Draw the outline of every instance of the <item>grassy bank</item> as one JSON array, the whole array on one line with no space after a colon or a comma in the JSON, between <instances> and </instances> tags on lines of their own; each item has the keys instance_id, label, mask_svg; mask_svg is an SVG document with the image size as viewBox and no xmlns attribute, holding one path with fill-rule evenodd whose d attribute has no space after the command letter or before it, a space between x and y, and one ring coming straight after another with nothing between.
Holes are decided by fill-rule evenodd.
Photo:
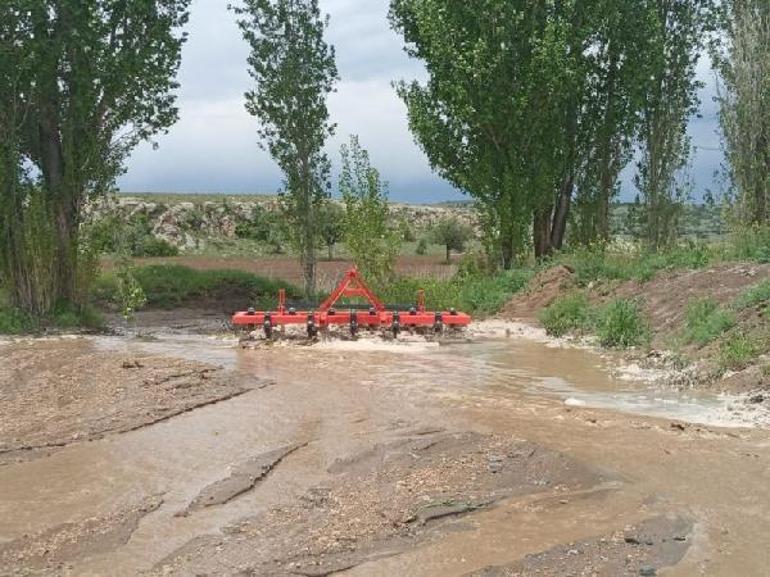
<instances>
[{"instance_id":1,"label":"grassy bank","mask_svg":"<svg viewBox=\"0 0 770 577\"><path fill-rule=\"evenodd\" d=\"M289 283L267 279L251 273L237 270L198 270L178 265L151 265L134 270L134 276L144 291L148 307L169 309L178 307L211 304L218 304L243 307L250 306L265 308L274 307L277 293L281 288L286 289L288 298L299 298L299 290ZM105 273L99 277L94 288L94 297L96 301L105 304L114 303L117 295L117 279L113 273Z\"/></svg>"}]
</instances>

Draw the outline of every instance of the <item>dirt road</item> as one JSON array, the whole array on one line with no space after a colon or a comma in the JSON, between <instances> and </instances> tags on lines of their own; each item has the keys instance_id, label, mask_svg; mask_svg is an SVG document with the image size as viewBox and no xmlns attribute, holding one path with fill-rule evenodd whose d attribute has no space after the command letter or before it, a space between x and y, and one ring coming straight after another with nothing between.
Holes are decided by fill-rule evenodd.
<instances>
[{"instance_id":1,"label":"dirt road","mask_svg":"<svg viewBox=\"0 0 770 577\"><path fill-rule=\"evenodd\" d=\"M583 350L553 347L527 339L498 337L454 345L345 343L243 350L232 340L180 334L159 334L150 339L108 337L0 343L0 393L3 406L0 477L0 575L193 575L498 576L645 575L750 577L770 574L770 431L740 426L726 399L652 389L643 384L612 378L608 361Z\"/></svg>"}]
</instances>

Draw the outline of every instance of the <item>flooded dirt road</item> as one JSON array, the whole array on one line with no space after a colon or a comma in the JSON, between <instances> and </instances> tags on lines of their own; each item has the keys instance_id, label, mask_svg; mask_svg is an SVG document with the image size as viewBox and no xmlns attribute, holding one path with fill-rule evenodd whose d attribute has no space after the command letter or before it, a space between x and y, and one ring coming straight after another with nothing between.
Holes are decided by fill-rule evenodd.
<instances>
[{"instance_id":1,"label":"flooded dirt road","mask_svg":"<svg viewBox=\"0 0 770 577\"><path fill-rule=\"evenodd\" d=\"M0 575L267 575L424 576L581 575L766 576L770 559L770 432L729 411L731 399L662 390L615 377L607 361L585 350L552 347L528 339L498 337L445 346L429 343L375 345L367 342L242 350L236 341L197 336L161 334L151 339L102 337L0 344L3 420L5 460L0 462ZM19 370L29 375L31 358L46 359L48 369L32 378L38 400L18 409ZM126 397L130 408L116 413L110 401ZM44 422L57 434L44 448ZM97 394L95 388L106 379L115 386ZM36 410L45 416L35 428ZM90 373L95 382L80 386ZM66 381L66 396L56 387ZM19 450L37 442L35 451Z\"/></svg>"}]
</instances>

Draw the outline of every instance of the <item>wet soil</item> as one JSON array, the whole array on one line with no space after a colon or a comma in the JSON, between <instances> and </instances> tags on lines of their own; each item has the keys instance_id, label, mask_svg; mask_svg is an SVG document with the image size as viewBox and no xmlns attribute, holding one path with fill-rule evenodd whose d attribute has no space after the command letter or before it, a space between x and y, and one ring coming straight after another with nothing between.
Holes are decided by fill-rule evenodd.
<instances>
[{"instance_id":1,"label":"wet soil","mask_svg":"<svg viewBox=\"0 0 770 577\"><path fill-rule=\"evenodd\" d=\"M233 398L263 384L256 379L236 378L216 366L187 360L99 351L83 339L60 339L52 340L24 341L5 345L0 351L0 404L3 408L3 418L0 422L0 465L38 457L75 443L92 441L109 435L123 433L151 425L203 406Z\"/></svg>"},{"instance_id":2,"label":"wet soil","mask_svg":"<svg viewBox=\"0 0 770 577\"><path fill-rule=\"evenodd\" d=\"M43 410L28 402L14 413L24 426L3 424L3 443L14 426L37 442L54 443L72 430L98 431L92 442L78 442L0 467L0 575L241 575L448 576L515 575L564 577L581 575L764 576L770 563L770 431L730 418L720 397L687 397L614 378L612 362L588 351L550 346L520 337L475 336L469 344L341 342L243 349L236 340L189 335L177 330L150 338L112 337L28 341L0 345L0 355L47 385L48 393L96 390L91 402L79 401L82 425L62 403L64 427L57 427L55 404L31 387ZM181 410L174 416L129 429L92 429L84 424L102 421L89 415L125 413L125 400L113 382L157 392L164 406ZM206 370L207 378L184 377L206 391L210 381L234 382L247 392L191 410L187 388L171 393L159 373L175 374L170 367ZM130 407L131 419L144 419L157 398L144 392ZM67 363L88 368L77 373ZM155 374L158 384L143 384Z\"/></svg>"}]
</instances>

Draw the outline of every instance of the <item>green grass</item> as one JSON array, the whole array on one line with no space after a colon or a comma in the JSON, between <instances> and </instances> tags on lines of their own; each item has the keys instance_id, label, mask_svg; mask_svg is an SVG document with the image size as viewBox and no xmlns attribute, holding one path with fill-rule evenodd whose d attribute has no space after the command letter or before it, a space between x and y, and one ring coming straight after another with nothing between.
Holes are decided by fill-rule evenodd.
<instances>
[{"instance_id":1,"label":"green grass","mask_svg":"<svg viewBox=\"0 0 770 577\"><path fill-rule=\"evenodd\" d=\"M574 293L556 299L552 304L541 311L540 316L540 321L548 334L557 337L576 332L580 333L590 329L592 320L592 310L584 293Z\"/></svg>"},{"instance_id":2,"label":"green grass","mask_svg":"<svg viewBox=\"0 0 770 577\"><path fill-rule=\"evenodd\" d=\"M719 354L719 364L722 369L729 370L740 370L745 368L757 357L760 352L760 348L756 340L749 335L745 334L739 334L732 337L721 344Z\"/></svg>"},{"instance_id":3,"label":"green grass","mask_svg":"<svg viewBox=\"0 0 770 577\"><path fill-rule=\"evenodd\" d=\"M528 269L518 269L490 275L478 274L459 275L449 280L403 278L377 289L377 293L381 300L387 303L406 305L415 303L417 291L421 289L425 291L427 309L435 310L447 310L453 307L468 313L481 316L487 316L499 312L512 296L522 289L533 275L533 271Z\"/></svg>"},{"instance_id":4,"label":"green grass","mask_svg":"<svg viewBox=\"0 0 770 577\"><path fill-rule=\"evenodd\" d=\"M44 318L37 318L24 312L8 303L3 297L0 301L0 334L9 335L15 335L35 333L47 329L62 329L66 330L79 329L99 329L103 327L103 320L100 314L90 305L78 306L67 303L62 303L56 306L50 315Z\"/></svg>"},{"instance_id":5,"label":"green grass","mask_svg":"<svg viewBox=\"0 0 770 577\"><path fill-rule=\"evenodd\" d=\"M152 265L135 269L134 275L146 294L148 306L160 308L174 308L196 300L224 300L243 299L243 306L253 306L267 309L276 307L278 289L284 288L287 292L287 298L293 299L300 296L299 290L287 283L267 279L247 272L235 270L209 270L201 271L178 265ZM115 278L112 274L105 274L99 278L94 289L95 298L102 302L114 302L117 288Z\"/></svg>"},{"instance_id":6,"label":"green grass","mask_svg":"<svg viewBox=\"0 0 770 577\"><path fill-rule=\"evenodd\" d=\"M645 344L649 339L649 331L640 308L635 301L624 299L618 299L605 306L599 313L596 324L596 332L602 346L610 348L625 348Z\"/></svg>"},{"instance_id":7,"label":"green grass","mask_svg":"<svg viewBox=\"0 0 770 577\"><path fill-rule=\"evenodd\" d=\"M732 312L719 306L717 302L709 298L693 300L688 304L685 317L684 340L688 343L694 343L702 346L711 342L732 328L735 324L735 317Z\"/></svg>"},{"instance_id":8,"label":"green grass","mask_svg":"<svg viewBox=\"0 0 770 577\"><path fill-rule=\"evenodd\" d=\"M555 256L554 263L561 263L574 270L578 284L583 287L597 281L623 281L634 280L642 282L651 281L660 271L678 269L701 269L714 262L718 255L714 248L707 244L690 242L684 245L659 252L650 252L634 247L615 248L587 247L579 247Z\"/></svg>"},{"instance_id":9,"label":"green grass","mask_svg":"<svg viewBox=\"0 0 770 577\"><path fill-rule=\"evenodd\" d=\"M762 307L767 314L768 310L767 306L770 302L770 280L766 279L753 286L743 293L736 301L734 305L735 309L739 311L745 310L751 308Z\"/></svg>"}]
</instances>

